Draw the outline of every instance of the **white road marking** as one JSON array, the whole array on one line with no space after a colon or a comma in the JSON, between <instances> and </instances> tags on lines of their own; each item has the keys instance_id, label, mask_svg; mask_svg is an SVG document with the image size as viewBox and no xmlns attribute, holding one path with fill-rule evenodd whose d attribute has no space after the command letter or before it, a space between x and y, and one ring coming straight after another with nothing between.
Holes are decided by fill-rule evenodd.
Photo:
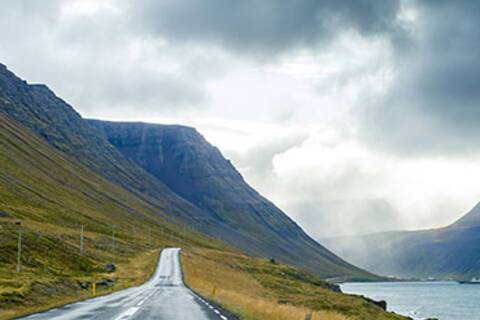
<instances>
[{"instance_id":1,"label":"white road marking","mask_svg":"<svg viewBox=\"0 0 480 320\"><path fill-rule=\"evenodd\" d=\"M104 313L112 312L112 308L117 308L118 314L114 316L113 320L131 320L141 313L143 306L147 301L164 290L157 287L170 286L182 287L181 291L186 289L192 302L197 305L192 311L195 315L192 319L206 319L207 314L210 313L209 319L228 320L226 316L222 315L222 311L184 285L181 278L181 272L178 257L178 249L166 249L162 254L155 273L151 280L141 286L128 289L106 296L101 296L74 304L70 304L60 309L56 308L40 314L35 314L21 319L36 320L34 319L53 320L72 320L89 315L93 312L98 312L100 317ZM156 302L154 307L157 307L163 303ZM167 264L165 261L173 261L172 265ZM171 307L168 304L164 307ZM97 310L100 306L101 310ZM110 311L106 311L107 307Z\"/></svg>"},{"instance_id":2,"label":"white road marking","mask_svg":"<svg viewBox=\"0 0 480 320\"><path fill-rule=\"evenodd\" d=\"M132 307L128 309L123 313L114 320L125 320L133 316L140 308L138 307Z\"/></svg>"}]
</instances>

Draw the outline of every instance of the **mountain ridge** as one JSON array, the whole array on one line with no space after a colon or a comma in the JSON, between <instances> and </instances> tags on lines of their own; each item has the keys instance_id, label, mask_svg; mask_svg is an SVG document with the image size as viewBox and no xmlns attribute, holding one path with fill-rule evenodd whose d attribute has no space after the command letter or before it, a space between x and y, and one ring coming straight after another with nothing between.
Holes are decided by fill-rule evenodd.
<instances>
[{"instance_id":1,"label":"mountain ridge","mask_svg":"<svg viewBox=\"0 0 480 320\"><path fill-rule=\"evenodd\" d=\"M235 168L224 159L216 148L210 145L206 154L195 148L195 144L176 141L180 136L171 136L176 142L172 144L183 158L183 162L176 161L174 156L169 158L173 176L156 177L142 166L120 152L107 138L101 128L84 119L72 107L44 85L31 85L17 77L5 67L0 69L0 112L25 126L58 151L80 163L109 181L130 192L141 200L160 216L172 222L196 225L199 230L225 241L251 254L268 258L274 258L305 269L323 277L338 277L371 279L376 277L342 260L313 240L285 214L247 185ZM214 169L224 169L226 180L217 175L207 181L216 188L207 189L205 176L200 179L195 176L195 172L213 170L204 158L202 163L204 167L195 167L196 159L208 154L216 157L219 167ZM186 168L195 185L194 192L199 195L198 199L181 190L182 186L175 185L175 178L182 182L182 171ZM241 192L243 201L234 202L238 194L220 188L227 182L227 186ZM235 216L235 211L240 209L249 224ZM190 131L184 127L178 126L173 128ZM183 167L178 167L177 163L183 163Z\"/></svg>"},{"instance_id":2,"label":"mountain ridge","mask_svg":"<svg viewBox=\"0 0 480 320\"><path fill-rule=\"evenodd\" d=\"M207 142L203 136L194 128L175 125L161 125L146 123L115 122L94 120L88 122L103 131L109 141L125 156L159 179L176 192L210 214L242 237L221 232L220 237L232 245L252 254L264 256L266 251L270 252L270 257L289 263L301 263L302 258L315 259L315 255L323 255L331 269L349 268L348 264L344 263L309 237L296 223L273 204L248 185L229 160L225 159L218 149ZM204 232L218 238L217 229L213 232L207 228L200 228ZM314 271L311 265L305 264L302 266ZM253 240L250 234L256 234Z\"/></svg>"},{"instance_id":3,"label":"mountain ridge","mask_svg":"<svg viewBox=\"0 0 480 320\"><path fill-rule=\"evenodd\" d=\"M375 273L383 275L410 278L421 278L425 279L431 277L442 279L451 279L464 280L480 276L480 256L477 249L480 245L480 224L478 223L480 211L480 204L476 204L472 209L459 219L450 225L441 228L411 231L399 231L383 232L359 236L341 237L324 239L323 243L334 252L348 261Z\"/></svg>"}]
</instances>

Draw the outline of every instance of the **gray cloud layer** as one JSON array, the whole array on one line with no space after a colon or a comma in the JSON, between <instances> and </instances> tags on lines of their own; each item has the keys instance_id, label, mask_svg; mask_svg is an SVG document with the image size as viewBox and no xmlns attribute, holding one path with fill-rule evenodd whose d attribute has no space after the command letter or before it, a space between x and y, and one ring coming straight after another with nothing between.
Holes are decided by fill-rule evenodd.
<instances>
[{"instance_id":1,"label":"gray cloud layer","mask_svg":"<svg viewBox=\"0 0 480 320\"><path fill-rule=\"evenodd\" d=\"M259 55L277 54L281 52L304 47L314 47L335 37L343 30L354 29L365 35L394 34L400 35L404 31L398 26L396 18L399 10L399 1L395 0L384 1L366 0L357 1L341 0L305 0L301 1L279 0L211 0L207 1L185 0L172 0L162 1L148 0L136 8L137 18L144 19L146 28L154 34L158 34L171 40L195 43L208 43L238 52Z\"/></svg>"},{"instance_id":2,"label":"gray cloud layer","mask_svg":"<svg viewBox=\"0 0 480 320\"><path fill-rule=\"evenodd\" d=\"M480 1L417 1L418 19L415 25L414 44L408 53L397 60L398 74L391 92L381 104L365 113L366 123L366 132L373 143L380 143L383 148L403 153L441 153L449 151L479 151L478 141L480 114L480 36Z\"/></svg>"},{"instance_id":3,"label":"gray cloud layer","mask_svg":"<svg viewBox=\"0 0 480 320\"><path fill-rule=\"evenodd\" d=\"M343 64L362 56L361 52L348 53L348 45L332 49L345 32L351 31L369 45L379 39L392 45L393 57L385 63L379 54L378 65L362 64L347 71L328 67L319 71L333 74L320 84L312 77L311 86L319 88L317 96L328 96L335 86L330 79L338 78L338 87L354 87L386 64L394 66L392 89L373 103L368 102L348 115L357 126L360 137L382 151L402 155L446 155L480 151L477 139L480 133L480 91L477 86L480 81L480 1L414 0L195 0L120 0L90 3L101 4L97 12L84 14L63 14L61 9L74 1L0 0L0 60L21 76L30 80L45 82L84 114L97 117L123 118L160 116L181 119L185 115L222 117L229 112L245 115L246 120L254 122L260 120L259 114L265 114L265 121L278 125L281 121L272 117L266 104L276 90L265 93L269 98L264 100L261 91L268 89L258 80L256 95L247 98L249 77L240 77L232 90L218 84L225 79L218 75L235 69L238 62L240 69L261 69L267 64L275 66L276 58L296 58L297 50L320 56L325 51ZM297 212L300 221L323 224L335 222L315 217L318 208L324 208L323 218L331 212L351 211L350 206L338 206L334 209L319 197L330 192L344 196L341 201L349 202L354 190L365 187L379 177L361 176L362 168L354 167L358 158L352 158L352 167L338 178L331 180L309 173L299 179L316 182L306 186L311 193L291 208ZM249 171L256 187L268 181L274 156L302 145L306 136L292 136L288 139L271 141L237 157L238 164ZM303 119L322 122L328 108L335 109L338 105L308 106L311 96L305 96L306 103L299 108L294 100L286 102L287 122L299 122ZM206 111L218 92L226 89L229 101L231 94L241 96L249 105L243 110L225 108L226 112ZM405 6L413 9L418 17L412 23L398 19ZM278 88L294 96L303 94L290 85L293 81ZM370 206L372 199L365 198L368 211L389 212L384 206ZM293 199L300 196L289 190L285 197ZM396 214L392 214L386 225L394 224ZM372 48L357 43L359 50ZM287 184L284 179L277 184Z\"/></svg>"}]
</instances>

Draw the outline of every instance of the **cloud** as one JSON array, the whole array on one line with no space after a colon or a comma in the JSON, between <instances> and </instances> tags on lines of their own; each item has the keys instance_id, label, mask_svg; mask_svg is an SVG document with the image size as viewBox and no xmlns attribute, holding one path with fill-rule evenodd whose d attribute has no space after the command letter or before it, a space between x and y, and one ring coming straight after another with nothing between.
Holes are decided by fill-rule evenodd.
<instances>
[{"instance_id":1,"label":"cloud","mask_svg":"<svg viewBox=\"0 0 480 320\"><path fill-rule=\"evenodd\" d=\"M129 117L140 113L152 115L168 115L183 110L200 109L205 108L209 98L205 87L208 83L208 79L222 72L222 65L212 65L213 56L220 63L224 59L220 54L201 48L193 48L185 55L185 48L168 46L161 41L149 38L132 30L126 11L128 7L126 1L103 1L77 0L68 2L46 1L40 6L37 1L17 1L2 5L1 15L6 19L0 19L0 35L4 40L0 45L0 59L18 74L32 82L46 83L59 95L75 106L82 114L91 117ZM30 36L34 29L35 37Z\"/></svg>"},{"instance_id":2,"label":"cloud","mask_svg":"<svg viewBox=\"0 0 480 320\"><path fill-rule=\"evenodd\" d=\"M141 26L151 33L175 42L216 45L243 54L251 54L266 57L301 48L315 48L337 37L338 32L347 29L353 29L366 36L375 35L387 35L396 40L403 37L403 31L396 18L400 7L399 0L385 1L365 0L359 1L337 0L308 0L300 1L278 0L247 0L243 1L227 0L210 0L206 1L184 0L172 0L162 1L148 0L133 8L135 21L141 20L146 23Z\"/></svg>"},{"instance_id":3,"label":"cloud","mask_svg":"<svg viewBox=\"0 0 480 320\"><path fill-rule=\"evenodd\" d=\"M401 57L397 57L395 79L389 93L374 106L362 108L360 117L365 121L363 128L371 144L393 152L410 155L454 152L458 154L479 151L477 138L480 133L480 91L477 86L480 81L480 9L480 3L476 1L414 1L410 8L412 15L411 25L412 45Z\"/></svg>"},{"instance_id":4,"label":"cloud","mask_svg":"<svg viewBox=\"0 0 480 320\"><path fill-rule=\"evenodd\" d=\"M379 220L377 212L386 212L382 229L391 224L412 227L436 226L448 223L479 200L480 181L478 146L480 108L479 25L479 5L476 1L377 0L307 0L301 1L279 0L161 0L94 0L46 1L3 1L0 7L0 61L29 81L46 83L85 116L115 120L135 120L189 124L197 127L235 163L251 184L321 238L327 224L337 233L349 233L345 217L355 225L365 221ZM397 211L402 215L400 223L396 219ZM363 209L353 214L352 207Z\"/></svg>"},{"instance_id":5,"label":"cloud","mask_svg":"<svg viewBox=\"0 0 480 320\"><path fill-rule=\"evenodd\" d=\"M297 213L297 217L302 223L310 234L314 235L319 240L333 236L348 235L357 235L366 234L389 230L403 230L406 226L405 222L401 215L390 203L383 199L365 198L367 199L347 199L323 202L312 199L291 205L291 210Z\"/></svg>"}]
</instances>

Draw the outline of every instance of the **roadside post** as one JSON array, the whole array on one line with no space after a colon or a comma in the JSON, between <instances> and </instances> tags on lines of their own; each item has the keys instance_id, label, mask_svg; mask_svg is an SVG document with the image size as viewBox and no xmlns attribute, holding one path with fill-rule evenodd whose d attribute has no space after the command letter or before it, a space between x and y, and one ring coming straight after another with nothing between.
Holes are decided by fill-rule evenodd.
<instances>
[{"instance_id":1,"label":"roadside post","mask_svg":"<svg viewBox=\"0 0 480 320\"><path fill-rule=\"evenodd\" d=\"M17 262L16 271L18 274L21 270L21 263L22 245L22 234L21 221L17 221L15 224L19 226L18 235L17 254Z\"/></svg>"},{"instance_id":2,"label":"roadside post","mask_svg":"<svg viewBox=\"0 0 480 320\"><path fill-rule=\"evenodd\" d=\"M216 286L214 285L212 289L211 296L214 297L216 293Z\"/></svg>"},{"instance_id":3,"label":"roadside post","mask_svg":"<svg viewBox=\"0 0 480 320\"><path fill-rule=\"evenodd\" d=\"M84 227L82 224L81 228L80 239L80 255L83 256L84 252Z\"/></svg>"}]
</instances>

